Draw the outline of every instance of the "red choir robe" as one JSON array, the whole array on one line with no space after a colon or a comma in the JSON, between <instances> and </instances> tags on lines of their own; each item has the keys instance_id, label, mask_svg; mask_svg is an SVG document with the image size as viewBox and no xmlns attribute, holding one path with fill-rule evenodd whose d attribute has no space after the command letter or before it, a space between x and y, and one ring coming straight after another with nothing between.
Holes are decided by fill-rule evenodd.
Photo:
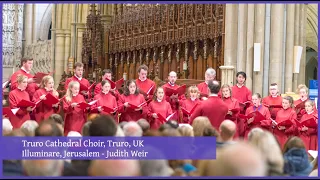
<instances>
[{"instance_id":1,"label":"red choir robe","mask_svg":"<svg viewBox=\"0 0 320 180\"><path fill-rule=\"evenodd\" d=\"M295 108L297 115L297 120L299 120L300 121L302 117L306 112L304 108ZM295 106L303 102L305 102L310 99L307 98L305 101L302 101L301 99L294 101L294 104ZM317 109L315 108L314 108L315 110Z\"/></svg>"},{"instance_id":2,"label":"red choir robe","mask_svg":"<svg viewBox=\"0 0 320 180\"><path fill-rule=\"evenodd\" d=\"M302 127L299 127L300 137L303 141L307 150L318 150L318 133L317 128L309 128L309 126L307 131L301 131L302 129ZM310 114L304 114L301 119L300 122L302 122L311 118L314 118L314 116L318 117L318 115L317 111L314 111ZM318 122L318 120L316 117L316 122Z\"/></svg>"},{"instance_id":3,"label":"red choir robe","mask_svg":"<svg viewBox=\"0 0 320 180\"><path fill-rule=\"evenodd\" d=\"M277 114L276 121L278 124L283 121L289 120L293 123L292 124L290 127L286 127L286 129L284 130L279 130L277 126L275 128L274 126L273 132L278 141L280 145L281 149L283 149L284 144L285 144L289 137L297 135L297 128L296 123L297 115L294 109L293 108L289 108L285 110L283 109L279 110Z\"/></svg>"},{"instance_id":4,"label":"red choir robe","mask_svg":"<svg viewBox=\"0 0 320 180\"><path fill-rule=\"evenodd\" d=\"M150 95L149 98L153 98L152 97L156 89L156 85L155 82L149 79L144 80L146 81L141 81L138 77L138 79L136 79L136 82L138 89L146 93L147 93L148 90L153 86L153 87L149 94Z\"/></svg>"},{"instance_id":5,"label":"red choir robe","mask_svg":"<svg viewBox=\"0 0 320 180\"><path fill-rule=\"evenodd\" d=\"M172 111L175 112L175 113L172 118L173 119L179 121L177 122L181 122L182 121L181 116L182 118L182 114L179 109L179 105L180 105L179 101L186 100L185 95L181 95L178 99L172 99L168 96L165 95L165 97L166 101L170 103ZM167 83L162 86L164 90L164 94L166 90L166 88L170 88L175 90L179 88L180 86L176 84L173 85L173 86L168 83Z\"/></svg>"},{"instance_id":6,"label":"red choir robe","mask_svg":"<svg viewBox=\"0 0 320 180\"><path fill-rule=\"evenodd\" d=\"M35 120L39 123L44 120L49 118L52 114L57 113L59 113L60 109L60 102L57 108L50 106L47 105L41 101L37 106L35 110ZM42 88L36 91L33 97L32 101L35 103L39 101L41 96L49 93L51 94L58 99L59 99L59 95L54 95L53 91L47 91L46 89Z\"/></svg>"},{"instance_id":7,"label":"red choir robe","mask_svg":"<svg viewBox=\"0 0 320 180\"><path fill-rule=\"evenodd\" d=\"M127 102L129 102L129 103L137 106L145 102L144 96L141 94L136 95L132 94L126 96L123 94L119 97L118 106L119 107L118 112L121 113L120 119L119 122L128 121L126 122L133 121L137 121L141 118L146 118L147 108L144 106L141 111L136 111L133 109L124 107L123 104Z\"/></svg>"},{"instance_id":8,"label":"red choir robe","mask_svg":"<svg viewBox=\"0 0 320 180\"><path fill-rule=\"evenodd\" d=\"M246 121L245 124L245 133L244 138L247 139L248 137L248 135L251 130L252 129L258 127L258 128L262 128L266 130L268 130L270 129L270 125L271 121L270 119L271 115L268 108L262 105L261 105L258 107L252 106L247 109L245 115L248 115L253 112L258 111L265 117L265 120L264 120L259 123L255 123L253 122L249 124Z\"/></svg>"},{"instance_id":9,"label":"red choir robe","mask_svg":"<svg viewBox=\"0 0 320 180\"><path fill-rule=\"evenodd\" d=\"M238 120L237 115L241 112L238 112L238 113L230 115L231 114L227 114L226 117L226 119L232 120L236 125L237 127L236 134L235 132L234 139L235 139L239 137L240 132L243 132L244 130L243 122L242 124L238 122L239 118ZM236 109L239 108L240 110L240 106L238 100L231 97L232 98L228 97L230 98L224 98L222 99L226 104L228 106L228 110Z\"/></svg>"},{"instance_id":10,"label":"red choir robe","mask_svg":"<svg viewBox=\"0 0 320 180\"><path fill-rule=\"evenodd\" d=\"M101 93L102 89L102 87L101 83L98 83L95 87L94 92L94 96L95 96ZM117 101L119 98L120 94L118 90L116 90L113 92L110 91L111 94L115 97L116 97Z\"/></svg>"},{"instance_id":11,"label":"red choir robe","mask_svg":"<svg viewBox=\"0 0 320 180\"><path fill-rule=\"evenodd\" d=\"M110 92L107 94L100 92L100 93L94 96L94 100L99 100L92 106L92 110L94 108L96 108L100 106L105 106L111 108L115 108L117 107L117 103L116 99ZM102 111L101 114L106 115L110 115L109 113ZM115 116L114 117L117 122L117 113L116 112L115 114L111 116Z\"/></svg>"},{"instance_id":12,"label":"red choir robe","mask_svg":"<svg viewBox=\"0 0 320 180\"><path fill-rule=\"evenodd\" d=\"M65 90L69 89L68 88L69 83L72 81L76 81L80 83L81 84L82 84L87 87L90 87L90 84L88 80L84 78L83 79L82 77L80 81L76 76L71 76L73 77L68 78L65 83ZM81 91L83 90L81 88L79 93L81 93L83 95ZM90 97L90 92L88 97L89 99Z\"/></svg>"},{"instance_id":13,"label":"red choir robe","mask_svg":"<svg viewBox=\"0 0 320 180\"><path fill-rule=\"evenodd\" d=\"M203 82L197 85L197 86L200 93L209 94L208 85L206 82Z\"/></svg>"},{"instance_id":14,"label":"red choir robe","mask_svg":"<svg viewBox=\"0 0 320 180\"><path fill-rule=\"evenodd\" d=\"M218 130L222 121L224 121L228 111L228 106L217 96L209 96L207 100L201 102L201 104L197 106L195 112L191 115L189 124L193 125L192 124L194 120L194 119L200 116L207 116L210 121L213 127L217 129Z\"/></svg>"},{"instance_id":15,"label":"red choir robe","mask_svg":"<svg viewBox=\"0 0 320 180\"><path fill-rule=\"evenodd\" d=\"M282 98L281 96L273 97L271 96L272 95L268 96L264 98L263 97L262 103L268 105L282 105ZM271 114L271 118L275 120L276 118L277 113L280 109L281 111L281 108L269 108L270 114Z\"/></svg>"},{"instance_id":16,"label":"red choir robe","mask_svg":"<svg viewBox=\"0 0 320 180\"><path fill-rule=\"evenodd\" d=\"M173 113L172 109L170 105L167 101L163 99L161 102L158 102L158 100L154 100L148 104L148 110L147 114L151 129L155 129L155 130L159 129L159 127L165 122L160 121L157 117L157 119L153 118L152 114L154 113L158 113L162 115L165 119L166 118Z\"/></svg>"},{"instance_id":17,"label":"red choir robe","mask_svg":"<svg viewBox=\"0 0 320 180\"><path fill-rule=\"evenodd\" d=\"M238 100L240 104L241 103L244 103L248 101L251 101L252 99L252 94L250 90L245 86L244 85L241 87L240 88L236 85L235 84L232 88L232 97ZM243 114L245 113L245 109L243 109Z\"/></svg>"},{"instance_id":18,"label":"red choir robe","mask_svg":"<svg viewBox=\"0 0 320 180\"><path fill-rule=\"evenodd\" d=\"M83 96L84 95L79 94L77 95L72 97L72 100L69 102L66 101L66 98L63 98L63 107L65 114L65 119L64 132L65 136L71 131L76 131L80 133L81 133L83 125L85 124L87 117L86 119L86 114L87 110L79 109L81 108L75 107L74 108L70 105L73 103L77 103L86 102Z\"/></svg>"},{"instance_id":19,"label":"red choir robe","mask_svg":"<svg viewBox=\"0 0 320 180\"><path fill-rule=\"evenodd\" d=\"M10 79L11 83L10 91L11 89L11 91L17 88L18 85L17 80L17 76L20 74L27 76L28 78L32 78L35 76L33 75L29 73L28 73L22 69L19 70L12 75ZM29 95L29 97L31 100L33 96L37 89L39 89L38 85L35 83L28 83L28 85L26 89L26 91Z\"/></svg>"},{"instance_id":20,"label":"red choir robe","mask_svg":"<svg viewBox=\"0 0 320 180\"><path fill-rule=\"evenodd\" d=\"M26 91L26 90L21 91L19 88L17 88L12 91L9 92L9 104L11 109L18 108L17 106L20 101L24 99L25 100L30 101L30 99L29 95ZM25 121L30 120L30 115L26 108L20 108L16 114L16 115L9 119L13 127L13 129L17 129L21 127L21 126Z\"/></svg>"},{"instance_id":21,"label":"red choir robe","mask_svg":"<svg viewBox=\"0 0 320 180\"><path fill-rule=\"evenodd\" d=\"M198 103L200 103L200 100L198 99L192 100L189 98L186 99L181 101L180 102L180 106L188 111L191 111L194 106ZM189 116L184 114L183 115L182 123L189 123L189 118L191 117L187 117Z\"/></svg>"}]
</instances>

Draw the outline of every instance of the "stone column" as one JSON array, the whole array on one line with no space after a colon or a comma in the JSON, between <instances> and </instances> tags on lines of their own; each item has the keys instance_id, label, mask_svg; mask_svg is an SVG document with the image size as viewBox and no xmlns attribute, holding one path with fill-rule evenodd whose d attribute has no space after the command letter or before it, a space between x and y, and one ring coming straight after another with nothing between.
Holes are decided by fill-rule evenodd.
<instances>
[{"instance_id":1,"label":"stone column","mask_svg":"<svg viewBox=\"0 0 320 180\"><path fill-rule=\"evenodd\" d=\"M299 43L303 48L301 60L300 65L300 71L298 77L298 85L301 84L307 84L307 82L305 82L305 78L306 62L306 45L305 40L306 40L305 36L305 32L306 14L306 5L304 4L300 4L300 26L299 30L300 32L299 39Z\"/></svg>"},{"instance_id":2,"label":"stone column","mask_svg":"<svg viewBox=\"0 0 320 180\"><path fill-rule=\"evenodd\" d=\"M32 8L33 10L32 14L33 18L32 25L32 43L36 43L37 42L36 35L36 34L40 32L37 32L37 15L36 8L36 4L32 4Z\"/></svg>"},{"instance_id":3,"label":"stone column","mask_svg":"<svg viewBox=\"0 0 320 180\"><path fill-rule=\"evenodd\" d=\"M236 38L237 40L238 34L238 29L237 31L238 23L238 4L227 4L226 7L225 31L225 38L224 59L224 65L226 66L220 66L220 68L222 72L222 79L225 79L220 83L222 84L226 84L233 85L234 83L234 71L232 71L232 75L228 75L227 77L223 77L228 73L224 71L226 71L230 69L234 69L236 67L237 55L237 43L235 43Z\"/></svg>"},{"instance_id":4,"label":"stone column","mask_svg":"<svg viewBox=\"0 0 320 180\"><path fill-rule=\"evenodd\" d=\"M60 80L63 73L64 68L65 56L65 32L64 34L61 30L57 30L56 32L56 36L55 53L55 70L54 79L56 83L55 84L56 88L57 88L59 84L58 84Z\"/></svg>"},{"instance_id":5,"label":"stone column","mask_svg":"<svg viewBox=\"0 0 320 180\"><path fill-rule=\"evenodd\" d=\"M284 17L284 4L272 4L271 7L271 30L270 49L270 53L269 80L269 84L273 83L277 83L280 90L283 85L281 76L282 68L283 63L282 62L284 49L283 48L283 33L284 29L283 25Z\"/></svg>"},{"instance_id":6,"label":"stone column","mask_svg":"<svg viewBox=\"0 0 320 180\"><path fill-rule=\"evenodd\" d=\"M299 37L300 33L299 29L300 25L300 4L295 4L295 13L294 30L294 46L298 46L300 45L299 42ZM296 92L296 90L298 86L298 74L294 73L293 76L293 88L292 86L293 90L291 91Z\"/></svg>"},{"instance_id":7,"label":"stone column","mask_svg":"<svg viewBox=\"0 0 320 180\"><path fill-rule=\"evenodd\" d=\"M77 23L77 39L76 60L78 62L82 62L82 54L83 38L83 34L85 30L85 24L83 23Z\"/></svg>"},{"instance_id":8,"label":"stone column","mask_svg":"<svg viewBox=\"0 0 320 180\"><path fill-rule=\"evenodd\" d=\"M68 60L70 56L70 47L71 37L71 33L69 32L70 33L66 33L65 36L65 48L64 63L64 71L67 72L68 64Z\"/></svg>"},{"instance_id":9,"label":"stone column","mask_svg":"<svg viewBox=\"0 0 320 180\"><path fill-rule=\"evenodd\" d=\"M78 4L72 4L71 7L72 5L71 20L71 43L72 41L71 46L70 53L71 55L69 56L74 57L75 57L75 53L76 31L76 22L77 16L76 11L77 13Z\"/></svg>"},{"instance_id":10,"label":"stone column","mask_svg":"<svg viewBox=\"0 0 320 180\"><path fill-rule=\"evenodd\" d=\"M221 85L226 84L230 85L231 87L234 83L234 66L220 66L221 72Z\"/></svg>"},{"instance_id":11,"label":"stone column","mask_svg":"<svg viewBox=\"0 0 320 180\"><path fill-rule=\"evenodd\" d=\"M246 4L239 4L239 8L238 27L238 50L237 54L238 52L237 58L238 56L237 65L237 71L245 71L246 69L247 51L247 24L248 18L247 20L248 14L248 5Z\"/></svg>"},{"instance_id":12,"label":"stone column","mask_svg":"<svg viewBox=\"0 0 320 180\"><path fill-rule=\"evenodd\" d=\"M25 22L25 47L31 44L32 44L32 27L33 11L32 4L28 4L27 2L26 7L26 11L25 15L26 13ZM26 51L25 52L26 54Z\"/></svg>"},{"instance_id":13,"label":"stone column","mask_svg":"<svg viewBox=\"0 0 320 180\"><path fill-rule=\"evenodd\" d=\"M247 57L245 63L246 61L246 70L245 70L247 77L246 81L246 85L248 88L252 90L253 86L252 80L253 76L252 71L253 73L253 58L254 34L254 30L255 8L254 10L255 5L253 4L248 4L248 12L247 19L248 17L247 28L247 37L246 41L247 41L246 47L246 51Z\"/></svg>"},{"instance_id":14,"label":"stone column","mask_svg":"<svg viewBox=\"0 0 320 180\"><path fill-rule=\"evenodd\" d=\"M295 24L294 20L295 8L295 4L288 4L287 6L286 27L287 25L286 32L286 52L285 71L285 83L284 81L285 89L284 87L285 92L292 92L293 88L292 89L293 73L293 56L294 50L293 52L294 46L294 24Z\"/></svg>"},{"instance_id":15,"label":"stone column","mask_svg":"<svg viewBox=\"0 0 320 180\"><path fill-rule=\"evenodd\" d=\"M265 34L264 35L265 29L265 11L266 5L264 4L256 4L255 7L255 26L254 39L254 43L260 43L261 47L260 71L258 72L253 72L253 87L252 92L262 94L263 86L263 70L264 54L264 50L265 38L264 40Z\"/></svg>"}]
</instances>

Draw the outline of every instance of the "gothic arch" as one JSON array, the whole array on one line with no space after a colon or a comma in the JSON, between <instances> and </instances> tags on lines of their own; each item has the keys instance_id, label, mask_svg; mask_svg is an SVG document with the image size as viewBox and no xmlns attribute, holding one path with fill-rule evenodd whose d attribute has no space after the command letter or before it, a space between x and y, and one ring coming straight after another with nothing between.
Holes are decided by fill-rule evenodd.
<instances>
[{"instance_id":1,"label":"gothic arch","mask_svg":"<svg viewBox=\"0 0 320 180\"><path fill-rule=\"evenodd\" d=\"M306 45L307 47L311 47L313 49L317 52L318 52L318 5L316 4L311 4L307 5L307 13L306 32Z\"/></svg>"},{"instance_id":2,"label":"gothic arch","mask_svg":"<svg viewBox=\"0 0 320 180\"><path fill-rule=\"evenodd\" d=\"M48 35L50 28L50 26L52 22L52 16L53 4L49 4L49 5L46 10L41 20L40 26L39 29L38 33L39 31L40 33L39 38L42 40L48 40Z\"/></svg>"},{"instance_id":3,"label":"gothic arch","mask_svg":"<svg viewBox=\"0 0 320 180\"><path fill-rule=\"evenodd\" d=\"M315 75L317 77L314 73L316 68L316 73L318 70L318 62L317 57L313 57L315 56L311 57L307 64L306 65L306 77L305 75L306 79L305 80L306 84L309 84L309 80L314 79Z\"/></svg>"}]
</instances>

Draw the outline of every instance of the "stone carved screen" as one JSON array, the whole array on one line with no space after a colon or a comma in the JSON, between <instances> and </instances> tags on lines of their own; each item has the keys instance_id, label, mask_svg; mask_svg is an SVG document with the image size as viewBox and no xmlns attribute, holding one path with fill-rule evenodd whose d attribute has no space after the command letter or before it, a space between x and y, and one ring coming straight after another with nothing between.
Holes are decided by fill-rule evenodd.
<instances>
[{"instance_id":1,"label":"stone carved screen","mask_svg":"<svg viewBox=\"0 0 320 180\"><path fill-rule=\"evenodd\" d=\"M29 45L26 47L26 51L25 56L33 58L34 62L33 63L32 73L43 72L50 72L52 68L51 51L51 40L47 40L45 41L41 41L34 44Z\"/></svg>"},{"instance_id":2,"label":"stone carved screen","mask_svg":"<svg viewBox=\"0 0 320 180\"><path fill-rule=\"evenodd\" d=\"M22 41L23 21L23 17L24 5L22 4L3 4L2 15L3 24L2 31L2 46L3 44L2 53L2 59L3 67L15 67L19 66L20 62L20 60L22 57Z\"/></svg>"},{"instance_id":3,"label":"stone carved screen","mask_svg":"<svg viewBox=\"0 0 320 180\"><path fill-rule=\"evenodd\" d=\"M168 73L173 70L177 72L179 79L192 79L203 80L205 70L209 67L213 67L217 72L217 80L221 80L221 75L219 67L224 64L223 59L224 39L224 19L225 5L217 4L115 4L115 13L111 27L108 32L109 51L105 60L107 66L104 68L111 68L116 79L121 79L126 72L129 78L137 78L137 69L140 64L146 64L149 68L149 78L161 80L166 80Z\"/></svg>"}]
</instances>

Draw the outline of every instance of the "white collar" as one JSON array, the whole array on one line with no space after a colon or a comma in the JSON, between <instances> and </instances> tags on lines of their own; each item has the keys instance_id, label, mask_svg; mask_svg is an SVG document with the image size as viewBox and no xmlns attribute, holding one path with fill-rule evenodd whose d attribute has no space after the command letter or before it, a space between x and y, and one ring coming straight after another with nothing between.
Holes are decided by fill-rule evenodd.
<instances>
[{"instance_id":1,"label":"white collar","mask_svg":"<svg viewBox=\"0 0 320 180\"><path fill-rule=\"evenodd\" d=\"M141 80L140 77L138 79L143 82L147 80L147 77L145 80Z\"/></svg>"},{"instance_id":2,"label":"white collar","mask_svg":"<svg viewBox=\"0 0 320 180\"><path fill-rule=\"evenodd\" d=\"M218 97L218 94L210 94L209 97Z\"/></svg>"},{"instance_id":3,"label":"white collar","mask_svg":"<svg viewBox=\"0 0 320 180\"><path fill-rule=\"evenodd\" d=\"M168 82L169 85L173 87L174 85L175 87L175 84L171 84L171 82Z\"/></svg>"},{"instance_id":4,"label":"white collar","mask_svg":"<svg viewBox=\"0 0 320 180\"><path fill-rule=\"evenodd\" d=\"M21 91L25 91L23 90L22 90L18 85L17 88L18 89Z\"/></svg>"},{"instance_id":5,"label":"white collar","mask_svg":"<svg viewBox=\"0 0 320 180\"><path fill-rule=\"evenodd\" d=\"M314 111L313 111L309 113L307 112L308 115L312 114Z\"/></svg>"},{"instance_id":6,"label":"white collar","mask_svg":"<svg viewBox=\"0 0 320 180\"><path fill-rule=\"evenodd\" d=\"M74 76L75 77L80 81L82 80L82 77L78 78L80 77L77 77L76 73Z\"/></svg>"},{"instance_id":7,"label":"white collar","mask_svg":"<svg viewBox=\"0 0 320 180\"><path fill-rule=\"evenodd\" d=\"M101 93L105 95L109 93L108 91L108 93L104 93L102 90Z\"/></svg>"},{"instance_id":8,"label":"white collar","mask_svg":"<svg viewBox=\"0 0 320 180\"><path fill-rule=\"evenodd\" d=\"M241 86L237 83L238 84L236 84L238 88L242 88L244 85L243 83Z\"/></svg>"},{"instance_id":9,"label":"white collar","mask_svg":"<svg viewBox=\"0 0 320 180\"><path fill-rule=\"evenodd\" d=\"M198 98L191 98L190 96L191 101L194 101Z\"/></svg>"},{"instance_id":10,"label":"white collar","mask_svg":"<svg viewBox=\"0 0 320 180\"><path fill-rule=\"evenodd\" d=\"M300 98L302 101L305 101L309 98L305 97L304 99Z\"/></svg>"},{"instance_id":11,"label":"white collar","mask_svg":"<svg viewBox=\"0 0 320 180\"><path fill-rule=\"evenodd\" d=\"M52 89L53 90L48 90L47 87L44 87L44 89L48 92L54 90Z\"/></svg>"},{"instance_id":12,"label":"white collar","mask_svg":"<svg viewBox=\"0 0 320 180\"><path fill-rule=\"evenodd\" d=\"M162 102L162 100L159 100L157 97L157 102Z\"/></svg>"},{"instance_id":13,"label":"white collar","mask_svg":"<svg viewBox=\"0 0 320 180\"><path fill-rule=\"evenodd\" d=\"M74 97L78 95L79 94L74 95L74 94L71 95Z\"/></svg>"},{"instance_id":14,"label":"white collar","mask_svg":"<svg viewBox=\"0 0 320 180\"><path fill-rule=\"evenodd\" d=\"M22 65L21 70L22 70L28 74L31 72L27 71L26 70Z\"/></svg>"},{"instance_id":15,"label":"white collar","mask_svg":"<svg viewBox=\"0 0 320 180\"><path fill-rule=\"evenodd\" d=\"M278 97L278 95L274 96L271 95L272 98L274 98Z\"/></svg>"}]
</instances>

